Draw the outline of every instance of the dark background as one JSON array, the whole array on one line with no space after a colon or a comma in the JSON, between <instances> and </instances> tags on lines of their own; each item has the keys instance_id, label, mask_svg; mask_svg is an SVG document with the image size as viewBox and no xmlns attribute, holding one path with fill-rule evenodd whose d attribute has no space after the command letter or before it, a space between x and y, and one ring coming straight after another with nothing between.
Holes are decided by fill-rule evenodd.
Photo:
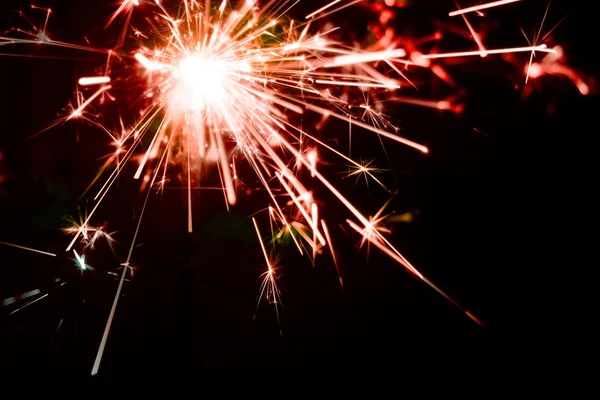
<instances>
[{"instance_id":1,"label":"dark background","mask_svg":"<svg viewBox=\"0 0 600 400\"><path fill-rule=\"evenodd\" d=\"M558 332L580 330L577 314L566 304L569 276L586 274L585 266L574 261L569 245L579 232L571 224L583 210L577 189L592 169L584 147L593 131L586 127L598 102L596 95L581 97L568 81L551 77L534 82L536 89L526 100L521 97L522 69L488 58L449 70L467 94L463 116L392 104L387 112L400 124L404 135L428 146L431 154L423 156L394 143L385 144L395 170L381 177L397 194L388 211L415 214L414 222L393 226L392 242L416 267L485 323L485 329L476 325L451 304L376 250L357 250L358 237L337 228L346 217L322 189L316 189L330 224L347 286L341 291L334 268L327 255L317 258L316 267L290 249L282 249L283 312L280 333L273 306L262 302L255 315L258 280L265 264L248 216L266 204L260 191L240 197L240 204L227 213L221 192L195 192L195 233L187 235L185 193L176 189L151 197L133 258L136 274L123 291L98 377L89 375L117 285L114 275L126 255L143 197L127 169L93 221L107 221L118 242L115 256L103 243L85 255L94 270L81 274L65 248L70 238L59 231L66 215L77 215L75 203L110 151L106 138L96 129L78 122L63 124L31 140L23 141L49 124L71 97L77 78L103 66L103 57L45 48L4 46L0 52L34 54L52 59L0 56L3 88L0 135L0 172L6 179L0 186L0 240L59 253L53 258L0 246L0 295L2 299L37 288L50 296L10 316L8 307L0 310L2 390L26 393L36 389L58 393L119 394L172 398L187 394L220 397L242 395L334 397L399 396L407 389L457 388L467 393L495 393L525 383L550 387L573 378L585 381L587 376L568 361L579 352ZM571 66L586 76L595 75L596 57L589 48L594 27L588 3L555 0L549 11L546 30L568 14L549 42L563 45ZM56 39L81 43L87 33L97 46L109 46L101 27L115 6L97 1L54 3L48 32ZM530 1L493 11L489 19L501 21L503 36L495 36L498 45L522 44L519 24L529 33L538 28L547 3ZM415 33L435 31L435 22L454 8L452 2L423 1L398 11L397 30ZM335 167L323 166L364 213L373 215L389 196L374 186L342 179ZM0 31L20 22L12 10L29 8L25 2L2 2ZM369 149L365 157L378 156L378 167L390 168L376 142L358 138L355 147ZM332 121L323 129L323 138L345 137L346 126ZM334 17L341 20L370 22L368 14L359 8ZM304 5L291 15L301 17L319 5ZM437 99L434 86L419 95ZM578 155L579 163L566 162L568 155ZM464 41L456 41L457 49L473 45Z\"/></svg>"}]
</instances>

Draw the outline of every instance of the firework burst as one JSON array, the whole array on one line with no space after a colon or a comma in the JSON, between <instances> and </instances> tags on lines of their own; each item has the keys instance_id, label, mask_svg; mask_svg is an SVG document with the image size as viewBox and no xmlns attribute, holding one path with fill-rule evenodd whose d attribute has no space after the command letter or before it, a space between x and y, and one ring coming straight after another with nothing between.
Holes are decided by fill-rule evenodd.
<instances>
[{"instance_id":1,"label":"firework burst","mask_svg":"<svg viewBox=\"0 0 600 400\"><path fill-rule=\"evenodd\" d=\"M403 44L392 35L382 34L373 49L359 49L336 39L337 27L323 27L321 19L361 1L333 1L313 11L299 22L288 19L287 12L298 2L272 0L264 4L246 0L233 7L228 1L184 0L169 6L158 1L123 0L106 25L122 23L122 30L111 50L56 41L46 32L51 9L41 9L47 15L42 26L31 23L29 29L14 29L0 36L0 45L42 44L107 55L107 62L101 74L79 78L76 101L55 125L73 120L87 120L104 131L115 148L89 189L94 190L92 210L66 230L74 236L65 250L72 251L81 270L88 268L83 251L92 248L97 239L114 240L104 227L92 227L91 220L127 165L135 164L134 177L147 192L146 199L154 189L162 190L174 176L182 176L187 190L187 231L193 232L193 213L199 212L192 202L192 189L203 186L199 172L209 169L218 174L225 203L230 207L239 202L246 184L237 171L251 169L271 202L265 208L273 236L289 235L299 252L314 257L327 251L332 257L343 287L343 282L325 218L313 196L313 187L325 187L348 212L347 225L361 236L361 244L375 246L458 307L475 322L482 323L417 270L386 237L389 230L383 225L385 204L374 217L366 217L319 169L319 153L330 152L349 169L347 176L374 182L389 194L389 189L374 175L383 170L370 161L355 161L348 152L324 142L317 133L320 124L304 128L299 121L308 113L323 121L337 118L353 129L427 153L428 147L398 134L398 129L384 113L378 98L459 113L460 105L452 98L437 100L414 99L396 94L405 85L415 85L407 76L409 69L427 69L451 86L456 85L439 60L512 53L528 53L532 56L526 70L526 80L546 74L565 75L575 82L583 94L588 92L584 82L571 70L558 64L558 50L547 47L539 37L529 45L489 50L467 19L468 14L514 3L519 0L498 1L453 11L449 16L462 18L478 49L446 53L419 51L419 44L439 39L438 35ZM91 108L115 100L112 90L122 86L139 97L132 105L139 118L115 131L105 127L101 114L94 113ZM274 304L279 317L281 298L276 265L261 236L258 222L253 219L267 267L261 278L259 300L263 298ZM97 373L138 234L146 206L144 202L92 373ZM133 26L132 19L136 12L145 14L144 27ZM539 64L532 61L535 52L549 54ZM74 248L84 246L81 256Z\"/></svg>"}]
</instances>

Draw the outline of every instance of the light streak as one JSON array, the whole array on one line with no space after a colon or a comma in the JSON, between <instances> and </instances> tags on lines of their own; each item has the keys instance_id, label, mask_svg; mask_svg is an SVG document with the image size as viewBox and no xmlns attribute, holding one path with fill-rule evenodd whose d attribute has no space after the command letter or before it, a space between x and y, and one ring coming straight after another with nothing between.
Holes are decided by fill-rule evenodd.
<instances>
[{"instance_id":1,"label":"light streak","mask_svg":"<svg viewBox=\"0 0 600 400\"><path fill-rule=\"evenodd\" d=\"M334 0L332 2L309 14L304 18L309 19L327 9L340 2L342 0Z\"/></svg>"},{"instance_id":2,"label":"light streak","mask_svg":"<svg viewBox=\"0 0 600 400\"><path fill-rule=\"evenodd\" d=\"M450 12L448 16L455 16L464 14L490 8L496 7L504 5L521 1L522 0L501 0L474 6L465 8Z\"/></svg>"},{"instance_id":3,"label":"light streak","mask_svg":"<svg viewBox=\"0 0 600 400\"><path fill-rule=\"evenodd\" d=\"M40 300L41 300L45 298L50 294L47 293L33 300L26 303L22 306L10 312L9 315L10 315L14 314L31 305L34 304Z\"/></svg>"},{"instance_id":4,"label":"light streak","mask_svg":"<svg viewBox=\"0 0 600 400\"><path fill-rule=\"evenodd\" d=\"M73 252L76 258L76 260L80 269L83 271L87 269L87 267L85 263L85 256L80 256L74 248L73 251Z\"/></svg>"},{"instance_id":5,"label":"light streak","mask_svg":"<svg viewBox=\"0 0 600 400\"><path fill-rule=\"evenodd\" d=\"M276 311L276 315L279 323L279 308L281 294L278 286L276 274L276 270L272 264L263 242L258 225L254 217L252 219L257 235L267 266L267 271L262 275L263 279L259 292L259 304L262 297L266 298L270 303L274 304Z\"/></svg>"},{"instance_id":6,"label":"light streak","mask_svg":"<svg viewBox=\"0 0 600 400\"><path fill-rule=\"evenodd\" d=\"M358 82L336 81L320 80L316 80L316 83L329 85L340 86L351 86L367 88L376 88L397 89L401 88L399 84L391 83L387 84L383 83L372 83Z\"/></svg>"},{"instance_id":7,"label":"light streak","mask_svg":"<svg viewBox=\"0 0 600 400\"><path fill-rule=\"evenodd\" d=\"M454 57L483 56L481 55L498 54L514 53L523 52L532 52L537 51L549 53L553 53L557 52L553 49L546 48L548 47L544 45L535 46L521 47L501 49L496 49L481 51L471 51L459 52L447 53L433 54L423 55L422 58L427 59L447 58Z\"/></svg>"},{"instance_id":8,"label":"light streak","mask_svg":"<svg viewBox=\"0 0 600 400\"><path fill-rule=\"evenodd\" d=\"M112 324L125 279L126 274L130 267L131 259L139 231L146 208L149 196L152 191L148 190L142 208L126 260L122 265L123 269L115 295L111 309L99 347L92 369L91 374L93 377L98 373ZM158 167L152 179L151 188L158 175Z\"/></svg>"},{"instance_id":9,"label":"light streak","mask_svg":"<svg viewBox=\"0 0 600 400\"><path fill-rule=\"evenodd\" d=\"M67 119L68 120L78 117L82 116L82 111L87 107L98 97L104 92L110 89L112 87L110 86L104 86L99 89L76 109L71 113Z\"/></svg>"},{"instance_id":10,"label":"light streak","mask_svg":"<svg viewBox=\"0 0 600 400\"><path fill-rule=\"evenodd\" d=\"M388 60L392 60L406 56L406 51L403 49L396 49L392 50L387 50L379 52L370 53L364 54L355 54L335 57L332 62L325 64L325 68L332 67L337 67L341 66L358 64L376 61Z\"/></svg>"},{"instance_id":11,"label":"light streak","mask_svg":"<svg viewBox=\"0 0 600 400\"><path fill-rule=\"evenodd\" d=\"M34 290L30 291L19 295L10 297L3 300L2 303L3 306L7 306L16 302L20 300L23 300L30 297L38 294L41 292L38 288Z\"/></svg>"},{"instance_id":12,"label":"light streak","mask_svg":"<svg viewBox=\"0 0 600 400\"><path fill-rule=\"evenodd\" d=\"M100 76L98 77L83 77L79 79L78 84L84 86L94 85L108 83L111 81L110 77L106 76Z\"/></svg>"},{"instance_id":13,"label":"light streak","mask_svg":"<svg viewBox=\"0 0 600 400\"><path fill-rule=\"evenodd\" d=\"M474 40L478 46L480 50L481 54L481 57L486 57L487 55L486 49L479 34L477 33L467 18L466 15L462 15L464 21L468 28Z\"/></svg>"},{"instance_id":14,"label":"light streak","mask_svg":"<svg viewBox=\"0 0 600 400\"><path fill-rule=\"evenodd\" d=\"M49 256L55 257L58 256L54 253L52 253L31 248L1 241L0 240L0 244L3 245L21 249Z\"/></svg>"}]
</instances>

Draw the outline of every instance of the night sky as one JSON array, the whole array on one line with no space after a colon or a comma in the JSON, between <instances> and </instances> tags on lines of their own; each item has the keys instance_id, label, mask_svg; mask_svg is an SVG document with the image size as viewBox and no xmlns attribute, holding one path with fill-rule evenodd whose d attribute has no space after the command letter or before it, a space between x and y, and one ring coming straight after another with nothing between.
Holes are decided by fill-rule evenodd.
<instances>
[{"instance_id":1,"label":"night sky","mask_svg":"<svg viewBox=\"0 0 600 400\"><path fill-rule=\"evenodd\" d=\"M118 242L114 254L104 242L85 254L92 271L79 272L71 255L63 251L71 238L60 231L66 216L78 214L76 204L111 148L99 130L79 122L63 124L29 140L25 140L51 123L72 98L76 80L104 64L103 56L29 46L25 52L54 58L0 57L3 101L0 118L0 240L58 253L56 259L0 245L0 300L38 288L49 296L11 316L9 307L0 308L0 391L28 393L32 390L89 396L125 393L136 397L176 398L187 395L221 398L245 396L332 398L401 398L406 389L456 388L464 392L494 394L518 382L542 381L570 351L559 350L559 330L574 319L557 291L567 293L567 281L558 287L550 282L565 275L587 273L582 265L572 264L565 238L576 232L570 225L583 204L573 201L576 185L570 171L579 170L582 181L592 168L582 152L577 167L566 162L595 132L588 126L598 105L597 95L581 96L568 80L550 77L534 82L536 90L526 99L521 97L522 71L489 57L450 71L467 95L462 116L393 103L388 111L407 137L430 147L426 156L395 143L385 143L391 165L386 160L377 139L357 130L354 148L367 158L377 157L377 166L393 169L381 178L396 194L387 210L396 214L413 213L413 222L393 225L391 241L411 263L485 323L482 329L445 299L375 249L358 249L360 238L339 228L347 216L322 188L314 189L329 223L346 284L342 291L328 254L318 257L315 265L284 244L280 249L284 307L279 327L273 306L264 301L255 309L260 277L265 263L249 215L266 206L265 194L259 191L240 195L239 204L227 212L221 191L194 191L194 234L187 234L186 191L171 189L160 195L151 195L132 260L137 272L123 290L99 375L89 376L118 282L114 275L126 256L144 197L129 167L119 179L118 189L111 191L95 221L106 221ZM589 51L593 14L586 2L553 1L545 30L567 16L548 43L562 45L572 67L585 76L597 75L596 56ZM62 40L81 42L84 34L108 43L114 28L103 34L104 18L116 8L109 2L63 0L54 4L48 31ZM547 3L533 0L494 11L493 20L502 22L506 42L521 43L519 24L529 33L538 27ZM396 27L418 33L435 31L435 23L455 7L451 1L414 1L415 6L398 11ZM323 169L366 215L373 215L390 197L375 185L347 179L325 160ZM11 0L0 5L0 32L19 22L12 10L28 8L27 2ZM325 139L347 138L347 125L330 121L320 133ZM369 21L369 15L361 8L335 15L334 20ZM406 94L434 98L441 84ZM298 19L319 6L310 1L291 14ZM82 211L94 207L89 195L79 202ZM15 53L17 47L3 46L1 53Z\"/></svg>"}]
</instances>

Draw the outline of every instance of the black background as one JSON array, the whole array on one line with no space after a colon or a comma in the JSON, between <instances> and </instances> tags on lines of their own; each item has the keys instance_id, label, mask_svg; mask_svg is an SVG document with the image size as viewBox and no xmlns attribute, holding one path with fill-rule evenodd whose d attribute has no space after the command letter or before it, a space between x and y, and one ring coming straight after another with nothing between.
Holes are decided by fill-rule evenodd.
<instances>
[{"instance_id":1,"label":"black background","mask_svg":"<svg viewBox=\"0 0 600 400\"><path fill-rule=\"evenodd\" d=\"M63 251L70 238L59 231L65 215L76 213L75 203L111 149L97 130L78 122L61 125L28 141L24 140L50 123L70 98L77 78L103 66L103 57L64 51L59 53L46 48L4 46L0 53L22 52L54 58L0 57L3 88L0 133L1 172L8 180L0 185L0 240L59 253L54 259L2 246L0 250L0 298L39 288L50 296L14 315L1 314L2 388L27 394L36 389L60 393L110 394L118 398L124 393L162 398L190 395L220 397L261 395L283 397L309 396L318 398L400 396L410 387L425 391L439 386L491 394L525 383L550 387L572 378L587 379L569 360L577 353L558 332L580 330L577 314L567 304L570 276L585 276L586 266L576 262L569 245L578 234L572 224L584 210L578 189L592 169L585 150L594 128L588 128L598 97L581 97L569 82L551 77L536 83L536 91L525 100L521 98L522 71L488 58L451 71L468 95L463 116L395 104L388 112L399 122L404 135L430 147L427 157L391 142L386 145L395 171L382 177L398 193L389 209L398 213L419 211L413 223L394 226L392 241L412 263L485 323L485 329L476 325L442 297L375 250L356 250L358 238L331 226L347 284L343 292L327 255L317 258L316 268L288 248L282 261L284 309L280 333L273 306L261 303L254 319L259 276L265 264L248 215L265 206L261 192L241 197L240 204L227 214L221 192L195 192L195 233L187 235L185 193L176 189L151 197L132 262L139 268L120 301L99 376L89 376L117 283L107 271L116 271L121 260L102 244L87 257L94 270L80 274L70 256ZM567 15L552 37L565 48L571 66L587 75L595 74L595 56L590 49L594 20L586 2L553 1L545 30ZM48 31L60 40L82 42L82 35L107 39L101 28L114 6L100 1L64 1L54 5ZM98 215L118 234L117 256L125 257L143 198L127 170ZM507 43L520 43L518 25L531 33L540 23L547 3L541 0L495 10L492 18L501 21ZM398 11L398 28L427 32L455 6L446 1L424 1ZM389 197L375 187L337 178L333 167L323 166L365 214L373 214ZM2 2L1 30L20 22L11 10L28 7L23 2ZM345 217L319 188L330 220L342 222ZM368 22L368 14L355 10L340 13L335 19ZM322 134L326 138L345 135L345 125L329 122ZM301 17L319 5L304 5L292 15ZM377 142L358 141L354 148L376 149ZM380 167L388 167L381 151L368 150L377 155ZM579 163L567 162L567 155L578 155Z\"/></svg>"}]
</instances>

